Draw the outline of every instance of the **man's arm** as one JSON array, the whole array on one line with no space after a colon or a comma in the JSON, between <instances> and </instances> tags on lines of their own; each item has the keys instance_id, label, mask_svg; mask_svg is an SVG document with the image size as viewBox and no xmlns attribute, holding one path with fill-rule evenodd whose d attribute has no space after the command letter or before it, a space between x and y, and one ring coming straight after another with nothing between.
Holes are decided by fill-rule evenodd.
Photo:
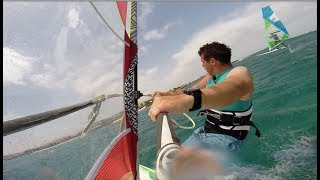
<instances>
[{"instance_id":1,"label":"man's arm","mask_svg":"<svg viewBox=\"0 0 320 180\"><path fill-rule=\"evenodd\" d=\"M179 89L173 90L162 92L157 91L152 93L151 96L154 97L155 95L164 96L178 95L183 94L183 89L181 88L177 88ZM201 89L206 87L207 80L208 81L211 77L211 75L207 74L206 73L205 77L196 84L191 87L195 88L199 88Z\"/></svg>"},{"instance_id":2,"label":"man's arm","mask_svg":"<svg viewBox=\"0 0 320 180\"><path fill-rule=\"evenodd\" d=\"M226 80L211 87L202 89L202 108L210 108L214 109L221 108L225 107L239 100L247 100L251 98L254 87L253 83L253 79L251 73L246 67L240 66L233 69L227 76Z\"/></svg>"},{"instance_id":3,"label":"man's arm","mask_svg":"<svg viewBox=\"0 0 320 180\"><path fill-rule=\"evenodd\" d=\"M251 74L247 68L243 67L236 67L229 73L225 81L208 88L201 89L202 93L202 107L205 108L215 109L224 107L233 103L241 99L245 100L250 99L253 91L253 82ZM149 112L149 115L154 122L158 114L162 112L175 113L183 113L188 111L193 105L194 101L194 97L186 94L182 94L177 96L165 96L163 97L157 96L154 100Z\"/></svg>"},{"instance_id":4,"label":"man's arm","mask_svg":"<svg viewBox=\"0 0 320 180\"><path fill-rule=\"evenodd\" d=\"M177 88L179 89L173 90L162 92L156 91L151 94L151 97L155 97L156 95L161 96L170 96L183 94L183 89L181 88Z\"/></svg>"},{"instance_id":5,"label":"man's arm","mask_svg":"<svg viewBox=\"0 0 320 180\"><path fill-rule=\"evenodd\" d=\"M191 87L195 88L200 88L201 89L206 87L206 84L208 81L212 76L208 74L206 74L204 78L201 79L203 80L201 80L196 84Z\"/></svg>"}]
</instances>

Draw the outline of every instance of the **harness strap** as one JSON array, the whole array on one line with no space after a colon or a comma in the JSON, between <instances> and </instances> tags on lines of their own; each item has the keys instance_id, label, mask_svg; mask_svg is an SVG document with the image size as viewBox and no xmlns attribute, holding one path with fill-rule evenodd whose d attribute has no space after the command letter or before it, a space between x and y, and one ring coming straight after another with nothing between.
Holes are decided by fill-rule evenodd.
<instances>
[{"instance_id":1,"label":"harness strap","mask_svg":"<svg viewBox=\"0 0 320 180\"><path fill-rule=\"evenodd\" d=\"M261 134L259 130L256 126L251 120L250 122L250 126L254 127L256 130L255 134L258 138L259 136L260 138Z\"/></svg>"},{"instance_id":2,"label":"harness strap","mask_svg":"<svg viewBox=\"0 0 320 180\"><path fill-rule=\"evenodd\" d=\"M231 111L229 112L221 111L214 109L207 109L201 111L206 111L210 113L219 114L231 115L239 117L244 116L248 116L246 115L252 114L253 106L253 104L251 104L249 108L247 109L249 110L243 111Z\"/></svg>"},{"instance_id":3,"label":"harness strap","mask_svg":"<svg viewBox=\"0 0 320 180\"><path fill-rule=\"evenodd\" d=\"M206 109L199 112L197 116L206 115L207 117L207 122L213 125L219 125L220 128L227 130L242 130L249 131L251 126L255 128L256 130L255 135L259 138L261 134L260 132L256 126L251 120L252 110L252 104L249 109L247 111L243 112L223 112L215 110ZM239 116L242 115L244 116Z\"/></svg>"}]
</instances>

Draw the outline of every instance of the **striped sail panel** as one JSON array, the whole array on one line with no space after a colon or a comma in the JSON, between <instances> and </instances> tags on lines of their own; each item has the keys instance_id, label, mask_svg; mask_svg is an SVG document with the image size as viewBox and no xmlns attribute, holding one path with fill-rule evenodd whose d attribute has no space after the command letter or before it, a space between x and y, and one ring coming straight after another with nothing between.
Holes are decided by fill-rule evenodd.
<instances>
[{"instance_id":1,"label":"striped sail panel","mask_svg":"<svg viewBox=\"0 0 320 180\"><path fill-rule=\"evenodd\" d=\"M109 179L120 179L125 177L132 176L132 167L130 166L129 149L128 145L130 145L129 140L130 142L130 133L133 133L128 129L123 131L116 137L114 139L103 152L95 163L91 170L88 174L86 178L86 180L98 179L98 180ZM123 153L126 152L128 153Z\"/></svg>"},{"instance_id":2,"label":"striped sail panel","mask_svg":"<svg viewBox=\"0 0 320 180\"><path fill-rule=\"evenodd\" d=\"M264 28L265 36L267 43L268 48L269 46L269 50L271 50L284 41L289 38L289 34L287 30L283 24L279 19L275 13L273 11L270 6L267 6L262 8L262 14L264 21Z\"/></svg>"},{"instance_id":3,"label":"striped sail panel","mask_svg":"<svg viewBox=\"0 0 320 180\"><path fill-rule=\"evenodd\" d=\"M99 170L94 178L98 180L113 179L121 179L127 177L132 177L134 172L134 167L132 167L131 162L130 154L131 136L131 130L130 132L121 137L119 140L117 140L115 144L105 158L105 159L99 169Z\"/></svg>"},{"instance_id":4,"label":"striped sail panel","mask_svg":"<svg viewBox=\"0 0 320 180\"><path fill-rule=\"evenodd\" d=\"M125 1L117 1L117 6L119 11L119 15L120 14L123 25L126 26L127 12L127 2Z\"/></svg>"}]
</instances>

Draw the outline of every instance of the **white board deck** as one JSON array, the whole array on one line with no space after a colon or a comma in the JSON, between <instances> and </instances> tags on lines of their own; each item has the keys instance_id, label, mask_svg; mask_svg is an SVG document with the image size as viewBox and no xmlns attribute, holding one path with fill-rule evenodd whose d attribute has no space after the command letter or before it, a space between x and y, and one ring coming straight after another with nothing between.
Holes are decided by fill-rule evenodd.
<instances>
[{"instance_id":1,"label":"white board deck","mask_svg":"<svg viewBox=\"0 0 320 180\"><path fill-rule=\"evenodd\" d=\"M271 53L276 51L280 49L273 49L275 50L273 50L263 53L257 55L255 56L259 56ZM279 48L282 49L287 47L283 47Z\"/></svg>"}]
</instances>

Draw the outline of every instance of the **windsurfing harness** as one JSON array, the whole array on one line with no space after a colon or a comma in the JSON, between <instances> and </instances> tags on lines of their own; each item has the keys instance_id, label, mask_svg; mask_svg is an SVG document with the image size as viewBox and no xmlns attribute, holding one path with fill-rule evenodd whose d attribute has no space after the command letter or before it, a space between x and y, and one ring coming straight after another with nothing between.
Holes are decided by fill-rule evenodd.
<instances>
[{"instance_id":1,"label":"windsurfing harness","mask_svg":"<svg viewBox=\"0 0 320 180\"><path fill-rule=\"evenodd\" d=\"M229 112L224 111L220 111L212 109L208 109L202 110L198 113L198 116L206 115L207 119L205 122L204 127L204 131L207 133L216 133L229 135L241 140L245 139L249 130L251 126L255 128L256 130L255 135L260 138L260 132L256 126L251 120L252 116L252 103L250 107L248 110L242 112L228 111Z\"/></svg>"}]
</instances>

